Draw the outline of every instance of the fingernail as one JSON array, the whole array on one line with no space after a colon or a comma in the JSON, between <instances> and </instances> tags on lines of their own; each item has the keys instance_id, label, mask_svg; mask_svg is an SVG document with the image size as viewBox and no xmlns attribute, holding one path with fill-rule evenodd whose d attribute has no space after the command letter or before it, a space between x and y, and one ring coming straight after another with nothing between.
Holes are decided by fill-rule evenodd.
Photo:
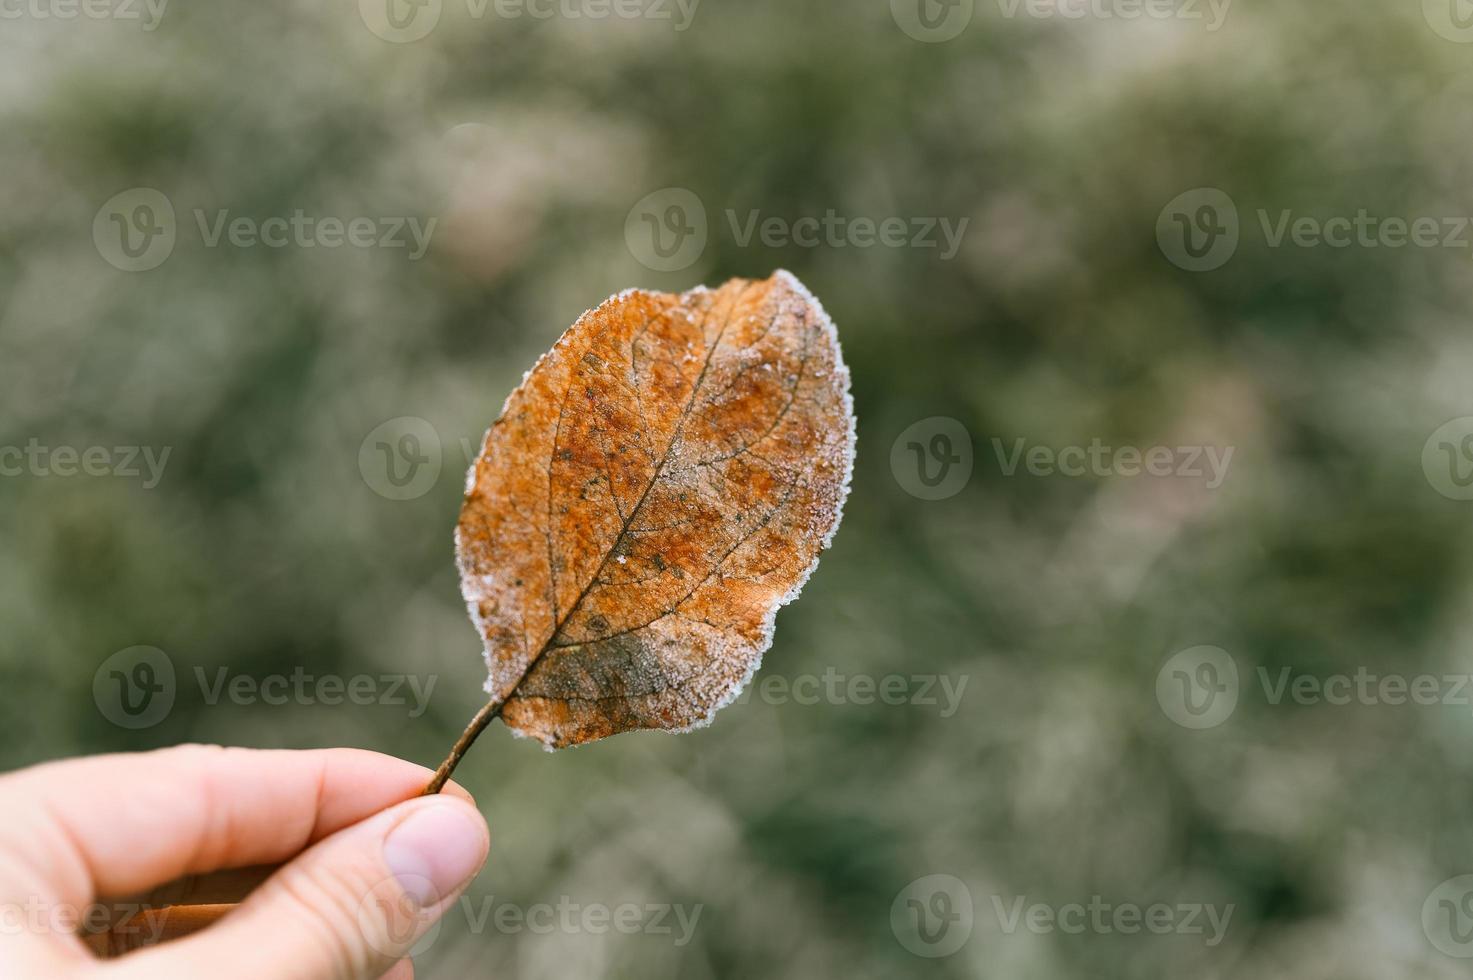
<instances>
[{"instance_id":1,"label":"fingernail","mask_svg":"<svg viewBox=\"0 0 1473 980\"><path fill-rule=\"evenodd\" d=\"M446 802L423 808L393 828L385 841L383 851L385 863L405 892L423 908L432 907L458 888L480 868L484 861L487 847L486 831L479 817L467 813L462 805Z\"/></svg>"}]
</instances>

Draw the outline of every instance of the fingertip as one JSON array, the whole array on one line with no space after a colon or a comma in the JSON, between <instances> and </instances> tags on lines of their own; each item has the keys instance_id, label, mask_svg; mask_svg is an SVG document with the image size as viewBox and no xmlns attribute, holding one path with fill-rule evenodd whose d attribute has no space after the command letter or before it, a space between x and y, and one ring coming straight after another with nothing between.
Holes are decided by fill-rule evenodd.
<instances>
[{"instance_id":1,"label":"fingertip","mask_svg":"<svg viewBox=\"0 0 1473 980\"><path fill-rule=\"evenodd\" d=\"M453 797L438 797L422 801L411 807L389 830L383 842L383 860L404 890L421 908L433 908L462 890L484 865L489 855L489 829L482 814L467 802Z\"/></svg>"},{"instance_id":2,"label":"fingertip","mask_svg":"<svg viewBox=\"0 0 1473 980\"><path fill-rule=\"evenodd\" d=\"M395 756L367 749L339 747L327 749L309 750L314 754L322 756L326 764L335 764L343 768L353 768L365 773L374 772L374 780L379 781L386 777L403 778L408 770L412 768L415 788L423 790L435 775L435 769L415 764ZM476 807L476 799L462 784L449 780L442 789L440 794L458 797Z\"/></svg>"},{"instance_id":3,"label":"fingertip","mask_svg":"<svg viewBox=\"0 0 1473 980\"><path fill-rule=\"evenodd\" d=\"M442 794L448 794L463 800L479 810L478 805L473 795L460 784L457 782L451 781L446 784L442 790Z\"/></svg>"}]
</instances>

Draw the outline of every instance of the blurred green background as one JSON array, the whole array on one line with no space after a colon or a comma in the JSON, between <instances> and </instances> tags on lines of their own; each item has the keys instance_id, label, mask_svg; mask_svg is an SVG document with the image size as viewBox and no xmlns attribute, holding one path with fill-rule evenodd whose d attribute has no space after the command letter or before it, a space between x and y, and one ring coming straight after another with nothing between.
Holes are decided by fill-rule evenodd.
<instances>
[{"instance_id":1,"label":"blurred green background","mask_svg":"<svg viewBox=\"0 0 1473 980\"><path fill-rule=\"evenodd\" d=\"M1186 0L1133 19L1130 0L1055 11L1009 0L705 0L693 9L644 0L637 16L594 17L600 0L534 4L388 0L106 7L107 17L62 17L66 0L27 0L0 13L0 447L38 450L0 476L0 766L194 740L256 746L372 748L435 766L482 700L479 642L461 604L451 545L468 455L524 371L581 312L629 285L673 290L791 268L837 321L854 383L861 447L845 523L800 602L784 611L759 679L904 677L904 704L755 693L693 735L630 734L554 755L493 726L458 773L492 821L493 861L417 963L429 978L1455 977L1472 951L1455 876L1473 870L1473 698L1454 679L1473 671L1468 450L1473 408L1469 233L1443 241L1473 209L1473 52L1459 1L1231 5L1223 17ZM1205 447L1234 453L1224 479L1006 466L1018 439L1029 447ZM1018 897L1060 913L1068 904L1232 908L1225 931L1088 929L1007 927ZM644 918L637 933L476 926L488 904L700 908L686 943ZM954 256L934 246L741 234L753 211L784 224L805 216L967 222ZM1334 246L1274 237L1283 214L1323 221L1369 215L1437 221L1436 244ZM1271 696L1286 667L1292 676L1435 677L1438 704ZM216 680L369 676L372 704L209 696ZM175 680L159 717L119 716L111 672L143 646L161 651ZM332 245L331 224L276 248L249 236L297 216L371 221L357 244ZM915 481L939 418L955 419L942 454L959 456L943 500ZM170 453L157 480L126 475L126 446ZM429 236L423 256L381 242L411 217ZM424 708L383 677L435 684ZM1227 248L1196 258L1182 228Z\"/></svg>"}]
</instances>

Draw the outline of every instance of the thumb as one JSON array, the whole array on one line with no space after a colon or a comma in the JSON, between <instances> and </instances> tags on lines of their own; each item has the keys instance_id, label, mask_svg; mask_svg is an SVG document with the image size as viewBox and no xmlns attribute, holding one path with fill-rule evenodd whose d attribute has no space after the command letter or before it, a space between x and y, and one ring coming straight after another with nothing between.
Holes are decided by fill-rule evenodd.
<instances>
[{"instance_id":1,"label":"thumb","mask_svg":"<svg viewBox=\"0 0 1473 980\"><path fill-rule=\"evenodd\" d=\"M210 976L216 980L253 980L265 976L287 980L376 980L407 954L434 926L484 864L489 848L489 833L481 814L467 803L449 796L430 796L403 803L323 840L273 875L239 907L214 926L191 937L125 957L116 964L130 968L120 976L145 978Z\"/></svg>"}]
</instances>

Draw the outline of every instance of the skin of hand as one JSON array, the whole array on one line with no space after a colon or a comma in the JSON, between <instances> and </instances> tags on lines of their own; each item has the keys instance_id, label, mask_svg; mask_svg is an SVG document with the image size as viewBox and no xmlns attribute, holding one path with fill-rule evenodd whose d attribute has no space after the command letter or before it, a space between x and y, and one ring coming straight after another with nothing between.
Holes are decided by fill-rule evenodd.
<instances>
[{"instance_id":1,"label":"skin of hand","mask_svg":"<svg viewBox=\"0 0 1473 980\"><path fill-rule=\"evenodd\" d=\"M485 862L489 849L489 829L467 792L452 783L438 796L418 797L431 772L396 758L358 750L264 751L206 746L183 746L149 753L98 756L46 764L0 776L0 975L10 980L199 980L364 980L413 977L408 951L466 888ZM239 907L201 932L109 959L98 959L78 935L124 910L147 904L238 903Z\"/></svg>"}]
</instances>

